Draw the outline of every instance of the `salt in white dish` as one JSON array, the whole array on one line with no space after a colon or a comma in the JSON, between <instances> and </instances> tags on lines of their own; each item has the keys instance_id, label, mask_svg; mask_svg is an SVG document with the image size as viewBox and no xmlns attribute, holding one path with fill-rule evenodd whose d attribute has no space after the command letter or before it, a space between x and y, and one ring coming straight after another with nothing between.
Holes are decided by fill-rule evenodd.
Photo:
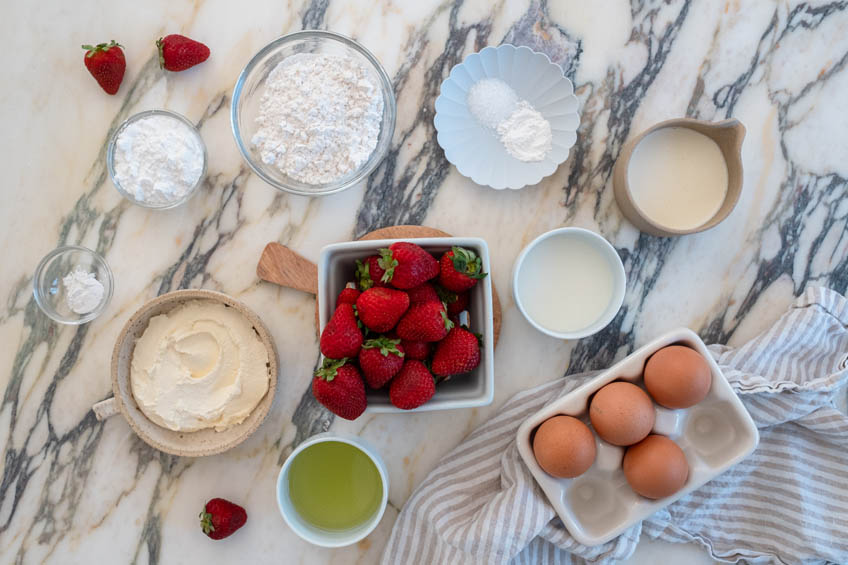
<instances>
[{"instance_id":1,"label":"salt in white dish","mask_svg":"<svg viewBox=\"0 0 848 565\"><path fill-rule=\"evenodd\" d=\"M559 165L567 159L570 149L576 142L576 132L579 125L578 104L571 81L563 75L562 67L550 61L548 56L525 47L517 47L508 44L497 47L486 47L480 52L471 54L460 64L455 66L446 80L442 83L439 96L436 100L434 124L438 132L437 139L447 158L460 173L477 183L497 189L516 189L535 184L555 172ZM527 101L548 120L552 129L552 147L543 161L535 162L520 161L509 154L493 131L482 124L472 115L467 103L468 92L475 83L483 78L499 78L508 84L520 98Z\"/></svg>"}]
</instances>

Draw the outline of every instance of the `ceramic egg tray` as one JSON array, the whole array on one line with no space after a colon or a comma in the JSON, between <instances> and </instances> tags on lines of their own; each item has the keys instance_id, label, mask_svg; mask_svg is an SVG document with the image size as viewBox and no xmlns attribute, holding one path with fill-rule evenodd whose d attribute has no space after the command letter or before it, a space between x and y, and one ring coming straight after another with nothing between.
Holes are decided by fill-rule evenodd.
<instances>
[{"instance_id":1,"label":"ceramic egg tray","mask_svg":"<svg viewBox=\"0 0 848 565\"><path fill-rule=\"evenodd\" d=\"M577 541L589 546L599 545L617 536L629 527L708 482L753 452L760 438L755 424L699 337L690 329L682 328L667 333L641 348L598 376L535 413L520 426L517 435L519 453L568 530ZM550 417L561 414L577 417L592 429L587 413L592 395L606 384L618 380L628 381L642 387L642 374L647 359L660 348L675 344L690 347L702 355L711 367L712 381L709 396L688 410L670 410L655 404L656 419L652 432L669 437L679 445L685 454L690 470L688 478L683 488L672 496L656 500L647 499L635 493L628 484L621 469L621 463L626 448L612 445L595 437L597 452L595 462L584 474L572 479L560 479L547 474L537 463L531 446L536 428Z\"/></svg>"}]
</instances>

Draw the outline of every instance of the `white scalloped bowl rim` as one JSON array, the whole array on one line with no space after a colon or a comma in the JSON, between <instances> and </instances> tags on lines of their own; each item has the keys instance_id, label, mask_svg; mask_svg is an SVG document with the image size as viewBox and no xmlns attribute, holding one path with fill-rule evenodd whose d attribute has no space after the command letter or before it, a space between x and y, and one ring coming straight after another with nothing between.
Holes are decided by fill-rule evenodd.
<instances>
[{"instance_id":1,"label":"white scalloped bowl rim","mask_svg":"<svg viewBox=\"0 0 848 565\"><path fill-rule=\"evenodd\" d=\"M469 55L459 64L455 65L440 87L440 93L435 102L434 125L437 131L437 141L444 151L447 159L462 175L472 179L476 183L498 189L518 189L539 183L542 179L553 174L568 157L571 148L576 142L579 123L579 103L570 80L564 76L562 69L545 54L524 46L516 47L510 44L495 47L490 46ZM552 148L544 160L539 162L523 162L511 156L496 137L472 116L465 101L469 87L482 78L499 78L511 86L521 99L525 99L551 123L553 138ZM520 59L520 65L514 65L515 59Z\"/></svg>"}]
</instances>

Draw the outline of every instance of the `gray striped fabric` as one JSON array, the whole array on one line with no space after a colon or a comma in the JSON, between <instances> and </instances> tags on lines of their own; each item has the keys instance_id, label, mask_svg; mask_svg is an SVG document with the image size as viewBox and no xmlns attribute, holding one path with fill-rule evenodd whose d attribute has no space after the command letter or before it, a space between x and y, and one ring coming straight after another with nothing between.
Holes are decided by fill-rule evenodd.
<instances>
[{"instance_id":1,"label":"gray striped fabric","mask_svg":"<svg viewBox=\"0 0 848 565\"><path fill-rule=\"evenodd\" d=\"M848 380L848 301L835 291L812 287L766 332L737 349L714 345L709 348L761 430L760 444L754 454L719 477L606 544L595 547L582 546L570 537L518 455L514 437L521 422L548 402L579 386L593 375L587 374L560 379L518 394L446 456L413 493L398 518L382 558L382 564L502 563L537 564L605 563L630 556L642 534L672 542L693 542L703 545L715 559L729 562L768 563L848 563L848 418L833 405L837 394L845 394L844 386Z\"/></svg>"}]
</instances>

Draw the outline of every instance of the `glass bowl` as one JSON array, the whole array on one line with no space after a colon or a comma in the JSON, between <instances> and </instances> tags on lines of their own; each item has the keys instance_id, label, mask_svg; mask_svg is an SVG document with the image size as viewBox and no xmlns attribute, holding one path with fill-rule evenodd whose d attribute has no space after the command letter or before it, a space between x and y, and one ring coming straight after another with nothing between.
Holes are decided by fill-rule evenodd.
<instances>
[{"instance_id":1,"label":"glass bowl","mask_svg":"<svg viewBox=\"0 0 848 565\"><path fill-rule=\"evenodd\" d=\"M33 293L36 303L47 316L59 323L77 325L91 321L101 314L110 301L113 291L113 275L105 260L97 253L87 248L79 246L63 246L55 249L46 255L37 266L33 280ZM96 278L104 287L103 297L97 307L91 311L83 314L77 314L66 305L66 292L62 279L76 268L80 267L90 273L94 273Z\"/></svg>"},{"instance_id":2,"label":"glass bowl","mask_svg":"<svg viewBox=\"0 0 848 565\"><path fill-rule=\"evenodd\" d=\"M240 152L251 169L262 179L277 189L294 194L313 196L337 193L353 186L372 172L388 152L394 131L396 118L396 102L391 82L385 70L373 54L355 41L339 34L325 31L310 30L296 32L282 36L267 45L252 58L240 74L233 92L231 108L231 121L234 138ZM348 175L329 183L311 185L291 178L272 165L263 162L259 152L250 141L258 129L256 121L259 111L259 104L268 75L286 57L302 52L345 55L362 64L383 94L383 114L377 144L370 156L359 168Z\"/></svg>"},{"instance_id":3,"label":"glass bowl","mask_svg":"<svg viewBox=\"0 0 848 565\"><path fill-rule=\"evenodd\" d=\"M206 146L198 130L192 122L180 114L167 110L155 109L140 112L131 116L118 127L110 138L107 148L106 161L108 172L113 184L121 195L133 203L143 207L154 209L168 209L176 207L188 201L205 179L207 170L208 158ZM114 164L116 142L120 134L131 124L137 120L155 115L164 116L177 120L189 127L196 136L196 138L203 150L203 162L201 174L193 187L183 197L164 203L152 203L139 200L129 191L122 186L117 179Z\"/></svg>"}]
</instances>

